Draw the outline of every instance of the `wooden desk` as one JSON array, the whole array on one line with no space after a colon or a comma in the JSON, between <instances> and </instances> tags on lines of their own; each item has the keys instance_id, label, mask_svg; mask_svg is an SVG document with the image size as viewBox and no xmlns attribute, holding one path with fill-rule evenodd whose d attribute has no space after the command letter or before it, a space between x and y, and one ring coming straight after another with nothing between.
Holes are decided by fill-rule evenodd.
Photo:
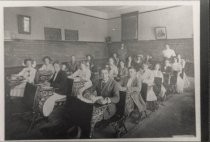
<instances>
[{"instance_id":1,"label":"wooden desk","mask_svg":"<svg viewBox=\"0 0 210 142\"><path fill-rule=\"evenodd\" d=\"M53 73L50 71L37 71L36 78L37 79L35 79L37 83L44 83L46 81L50 80L51 77Z\"/></svg>"}]
</instances>

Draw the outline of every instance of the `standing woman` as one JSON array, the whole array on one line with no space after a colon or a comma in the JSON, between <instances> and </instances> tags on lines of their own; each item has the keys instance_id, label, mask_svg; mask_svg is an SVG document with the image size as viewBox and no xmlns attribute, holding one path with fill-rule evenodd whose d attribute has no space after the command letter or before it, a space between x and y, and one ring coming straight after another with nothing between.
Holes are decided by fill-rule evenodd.
<instances>
[{"instance_id":1,"label":"standing woman","mask_svg":"<svg viewBox=\"0 0 210 142\"><path fill-rule=\"evenodd\" d=\"M162 82L156 82L156 80L155 79L154 84L153 89L157 97L158 95L161 99L162 102L164 100L166 96L165 97L166 91L166 90L164 86L163 85L163 80L164 82L163 77L163 75L160 69L161 67L159 63L158 62L155 66L155 69L153 70L154 74L154 78L157 79L155 78L160 78Z\"/></svg>"},{"instance_id":2,"label":"standing woman","mask_svg":"<svg viewBox=\"0 0 210 142\"><path fill-rule=\"evenodd\" d=\"M55 70L54 69L53 65L51 64L52 60L49 56L45 56L42 60L44 63L40 69L39 67L39 71L49 71L53 73L54 73Z\"/></svg>"},{"instance_id":3,"label":"standing woman","mask_svg":"<svg viewBox=\"0 0 210 142\"><path fill-rule=\"evenodd\" d=\"M32 59L28 58L29 59L25 59L23 65L27 67L23 68L24 69L15 76L19 77L23 78L23 79L22 83L16 86L12 89L11 90L10 95L13 96L18 97L22 97L24 96L24 92L27 81L28 83L32 83L33 85L36 73L36 69L34 67L36 66L36 62L34 61L33 63Z\"/></svg>"},{"instance_id":4,"label":"standing woman","mask_svg":"<svg viewBox=\"0 0 210 142\"><path fill-rule=\"evenodd\" d=\"M68 72L69 70L70 75L74 73L76 70L77 72L78 67L77 60L76 62L76 57L73 55L72 54L70 62L67 64Z\"/></svg>"}]
</instances>

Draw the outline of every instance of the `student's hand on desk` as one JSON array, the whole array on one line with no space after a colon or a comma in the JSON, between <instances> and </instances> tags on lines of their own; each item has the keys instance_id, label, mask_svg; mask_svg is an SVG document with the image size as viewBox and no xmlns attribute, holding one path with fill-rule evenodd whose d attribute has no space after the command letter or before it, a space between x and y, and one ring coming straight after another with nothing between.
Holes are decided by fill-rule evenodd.
<instances>
[{"instance_id":1,"label":"student's hand on desk","mask_svg":"<svg viewBox=\"0 0 210 142\"><path fill-rule=\"evenodd\" d=\"M119 91L126 91L128 89L126 87L122 87L120 88L121 90Z\"/></svg>"},{"instance_id":2,"label":"student's hand on desk","mask_svg":"<svg viewBox=\"0 0 210 142\"><path fill-rule=\"evenodd\" d=\"M103 105L107 103L107 101L103 98L99 99L95 102L102 105Z\"/></svg>"}]
</instances>

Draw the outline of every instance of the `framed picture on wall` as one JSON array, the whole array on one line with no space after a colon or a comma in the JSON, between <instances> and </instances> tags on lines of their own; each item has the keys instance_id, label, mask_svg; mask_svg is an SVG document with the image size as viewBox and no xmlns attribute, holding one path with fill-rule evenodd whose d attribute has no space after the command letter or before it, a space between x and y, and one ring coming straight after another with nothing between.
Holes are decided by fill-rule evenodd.
<instances>
[{"instance_id":1,"label":"framed picture on wall","mask_svg":"<svg viewBox=\"0 0 210 142\"><path fill-rule=\"evenodd\" d=\"M155 35L156 39L167 39L167 34L166 27L155 27Z\"/></svg>"}]
</instances>

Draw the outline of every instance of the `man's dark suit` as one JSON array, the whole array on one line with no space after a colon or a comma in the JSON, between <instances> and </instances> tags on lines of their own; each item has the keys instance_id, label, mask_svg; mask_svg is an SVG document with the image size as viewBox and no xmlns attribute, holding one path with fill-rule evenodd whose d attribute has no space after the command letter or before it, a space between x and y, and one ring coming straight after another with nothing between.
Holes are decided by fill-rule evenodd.
<instances>
[{"instance_id":1,"label":"man's dark suit","mask_svg":"<svg viewBox=\"0 0 210 142\"><path fill-rule=\"evenodd\" d=\"M61 70L57 73L57 75L55 79L54 78L56 73L55 72L50 80L50 87L51 85L54 89L55 87L55 93L57 93L61 95L66 95L67 88L68 86L66 85L67 81L67 77L66 72L65 72Z\"/></svg>"}]
</instances>

